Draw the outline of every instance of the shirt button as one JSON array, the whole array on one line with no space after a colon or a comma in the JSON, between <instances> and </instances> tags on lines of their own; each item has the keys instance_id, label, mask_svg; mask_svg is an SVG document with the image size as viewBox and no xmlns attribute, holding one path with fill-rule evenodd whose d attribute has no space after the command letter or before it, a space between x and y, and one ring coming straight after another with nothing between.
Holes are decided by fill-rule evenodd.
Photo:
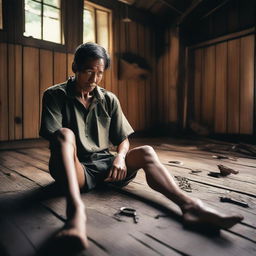
<instances>
[{"instance_id":1,"label":"shirt button","mask_svg":"<svg viewBox=\"0 0 256 256\"><path fill-rule=\"evenodd\" d=\"M93 150L93 151L97 149L94 147L92 147L91 150Z\"/></svg>"}]
</instances>

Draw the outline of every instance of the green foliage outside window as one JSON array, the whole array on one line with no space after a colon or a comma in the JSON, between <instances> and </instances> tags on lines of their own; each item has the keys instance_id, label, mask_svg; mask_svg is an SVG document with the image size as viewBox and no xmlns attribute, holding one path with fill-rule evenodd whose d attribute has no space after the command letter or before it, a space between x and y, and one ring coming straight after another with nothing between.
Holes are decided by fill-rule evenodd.
<instances>
[{"instance_id":1,"label":"green foliage outside window","mask_svg":"<svg viewBox=\"0 0 256 256\"><path fill-rule=\"evenodd\" d=\"M61 17L60 0L25 0L25 29L24 36L45 40L57 43L62 43L61 26Z\"/></svg>"}]
</instances>

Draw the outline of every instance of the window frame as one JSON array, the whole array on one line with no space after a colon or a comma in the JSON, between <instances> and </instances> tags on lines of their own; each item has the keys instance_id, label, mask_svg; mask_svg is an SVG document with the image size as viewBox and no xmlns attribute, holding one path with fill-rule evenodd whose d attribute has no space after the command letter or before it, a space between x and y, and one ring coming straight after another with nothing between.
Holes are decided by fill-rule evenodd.
<instances>
[{"instance_id":1,"label":"window frame","mask_svg":"<svg viewBox=\"0 0 256 256\"><path fill-rule=\"evenodd\" d=\"M1 18L0 23L1 25L0 30L1 32L4 28L3 19L3 0L0 0L0 12Z\"/></svg>"},{"instance_id":2,"label":"window frame","mask_svg":"<svg viewBox=\"0 0 256 256\"><path fill-rule=\"evenodd\" d=\"M110 9L97 4L91 2L86 0L84 0L84 5L83 10L86 9L86 5L90 6L89 7L88 10L93 9L94 13L95 32L95 38L96 44L98 40L97 29L98 31L97 24L97 10L107 12L108 14L108 28L109 32L108 43L108 49L105 50L107 50L109 54L111 54L113 49L113 33L112 29L113 19L113 11ZM84 33L82 36L82 42L85 43L83 39L84 39ZM83 25L84 27L84 24Z\"/></svg>"},{"instance_id":3,"label":"window frame","mask_svg":"<svg viewBox=\"0 0 256 256\"><path fill-rule=\"evenodd\" d=\"M4 0L2 0L2 29L0 29L0 42L6 42L7 40L8 22L6 20L6 9L7 11L6 5Z\"/></svg>"},{"instance_id":4,"label":"window frame","mask_svg":"<svg viewBox=\"0 0 256 256\"><path fill-rule=\"evenodd\" d=\"M60 7L56 7L56 6L43 2L46 0L30 0L36 3L40 4L41 13L40 17L41 31L41 35L39 35L43 38L35 38L36 39L51 42L63 45L65 41L64 39L63 32L63 28L62 24L63 22L62 13L62 9L61 7L63 3L64 2L60 0L59 3L60 3ZM46 7L50 7L56 9L60 11L60 21L59 19L60 25L60 44L59 42L55 42L47 40L42 37L44 37L44 17L45 9ZM23 36L26 37L30 38L30 36L28 36L24 35L25 31L26 21L24 18L24 27ZM25 0L24 1L24 6L25 4ZM32 35L31 37L33 38Z\"/></svg>"},{"instance_id":5,"label":"window frame","mask_svg":"<svg viewBox=\"0 0 256 256\"><path fill-rule=\"evenodd\" d=\"M21 25L19 29L18 28L19 32L16 37L16 41L21 43L24 45L29 46L54 50L58 51L65 52L67 47L66 45L66 41L65 18L65 9L66 11L65 5L66 7L65 1L61 0L60 11L61 12L60 16L61 26L60 31L61 29L61 35L63 42L63 44L49 41L43 39L39 39L31 37L24 36L23 34L25 31L25 0L22 0L22 15L20 21Z\"/></svg>"}]
</instances>

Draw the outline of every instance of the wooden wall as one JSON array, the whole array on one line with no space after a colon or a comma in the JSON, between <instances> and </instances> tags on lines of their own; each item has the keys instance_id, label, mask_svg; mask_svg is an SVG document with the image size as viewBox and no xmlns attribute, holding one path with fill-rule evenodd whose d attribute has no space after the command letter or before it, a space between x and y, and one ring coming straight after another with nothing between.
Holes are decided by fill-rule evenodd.
<instances>
[{"instance_id":1,"label":"wooden wall","mask_svg":"<svg viewBox=\"0 0 256 256\"><path fill-rule=\"evenodd\" d=\"M202 42L225 35L244 30L256 25L255 24L255 20L256 0L230 0L228 1L219 1L218 7L205 13L200 13L200 11L195 11L193 15L184 22L181 27L183 34L186 39L187 45L193 45L197 43ZM217 2L216 0L211 2Z\"/></svg>"},{"instance_id":2,"label":"wooden wall","mask_svg":"<svg viewBox=\"0 0 256 256\"><path fill-rule=\"evenodd\" d=\"M190 48L190 64L191 62L190 71L189 86L190 90L189 119L197 122L210 128L210 130L216 133L241 134L253 134L255 96L255 89L254 85L255 77L255 34L247 34L245 30L243 35L237 38L235 34L209 42L203 43L198 46Z\"/></svg>"},{"instance_id":3,"label":"wooden wall","mask_svg":"<svg viewBox=\"0 0 256 256\"><path fill-rule=\"evenodd\" d=\"M132 126L137 131L147 130L152 124L153 119L151 111L153 108L151 100L152 96L152 89L154 86L153 82L155 79L155 74L153 71L147 80L118 80L118 73L119 57L128 52L139 56L145 59L149 64L153 70L155 62L154 39L154 30L149 26L134 22L125 23L120 20L121 18L118 13L116 13L114 25L114 45L113 43L114 52L112 70L112 82L110 83L105 82L106 88L118 95L120 101L124 112Z\"/></svg>"},{"instance_id":4,"label":"wooden wall","mask_svg":"<svg viewBox=\"0 0 256 256\"><path fill-rule=\"evenodd\" d=\"M181 71L180 58L180 42L179 33L178 29L171 27L167 27L163 32L161 31L163 37L158 44L157 49L161 51L157 56L156 61L156 65L155 69L156 75L156 82L153 87L154 93L154 103L156 114L155 113L156 118L155 122L157 126L160 126L164 129L173 129L168 125L173 124L177 125L178 115L178 99L179 75Z\"/></svg>"},{"instance_id":5,"label":"wooden wall","mask_svg":"<svg viewBox=\"0 0 256 256\"><path fill-rule=\"evenodd\" d=\"M1 104L0 107L0 140L12 140L33 138L37 138L40 123L41 103L43 91L54 83L59 83L66 80L67 77L72 74L70 70L72 58L71 54L62 53L41 49L12 44L0 43L0 49L1 53L0 58L0 85L1 90L0 99Z\"/></svg>"},{"instance_id":6,"label":"wooden wall","mask_svg":"<svg viewBox=\"0 0 256 256\"><path fill-rule=\"evenodd\" d=\"M17 44L10 44L3 42L0 45L0 134L0 141L35 138L38 138L38 132L40 124L41 103L43 91L51 85L65 81L68 76L72 75L71 66L73 55L69 53L47 50L40 48ZM107 89L115 93L119 98L124 112L133 127L137 131L147 130L152 124L155 118L152 114L157 100L153 94L154 89L156 92L155 75L154 71L147 80L132 81L118 80L118 60L122 53L129 52L133 53L145 58L153 70L155 66L154 29L149 26L135 21L130 23L123 23L119 12L113 11L113 31L112 60L112 65L111 69L105 72L105 76L101 85Z\"/></svg>"},{"instance_id":7,"label":"wooden wall","mask_svg":"<svg viewBox=\"0 0 256 256\"><path fill-rule=\"evenodd\" d=\"M137 10L129 13L133 22L127 23L122 22L123 15L120 8L120 2L103 0L90 0L93 2L113 10L112 39L112 64L111 69L107 71L101 85L116 94L120 100L124 112L135 131L145 131L150 130L159 135L166 130L170 135L173 127L177 130L180 126L183 115L182 110L186 108L186 98L184 102L182 96L189 88L188 111L188 120L192 119L208 126L215 132L222 133L242 133L253 134L254 84L255 79L254 68L254 50L255 40L253 36L247 36L234 39L227 38L221 41L196 47L190 47L190 77L188 87L182 86L185 78L184 67L184 45L189 45L197 40L187 40L191 35L195 35L200 27L195 25L177 28L170 25L157 24L151 15L146 16ZM2 41L0 45L0 141L33 138L37 138L40 121L42 92L51 85L65 81L72 73L71 69L73 42L67 41L67 48L51 50L42 44L32 44L28 45L26 41L21 41L9 43ZM144 80L120 80L118 76L120 56L128 52L143 57L149 64L151 68L149 79ZM252 18L247 22L245 11L249 8L247 3L244 8L235 9L236 17L240 17L239 24L246 26L251 23ZM206 20L214 20L214 34L208 35L210 37L224 33L218 19L212 19L210 15ZM214 14L214 17L226 17L224 13L232 13L229 4L226 10L220 10ZM205 29L197 39L203 40L207 38ZM81 35L76 31L76 42L81 41ZM83 1L79 0L76 10L81 9ZM228 15L228 21L224 24L231 24L232 15ZM236 26L232 31L236 31L241 28ZM229 31L232 25L226 27ZM72 0L67 1L71 6ZM68 31L72 31L71 27Z\"/></svg>"}]
</instances>

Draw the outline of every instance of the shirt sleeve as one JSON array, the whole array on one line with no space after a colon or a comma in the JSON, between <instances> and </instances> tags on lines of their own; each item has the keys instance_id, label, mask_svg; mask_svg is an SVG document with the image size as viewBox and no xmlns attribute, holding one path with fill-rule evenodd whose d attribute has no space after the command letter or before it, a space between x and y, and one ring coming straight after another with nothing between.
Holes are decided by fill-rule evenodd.
<instances>
[{"instance_id":1,"label":"shirt sleeve","mask_svg":"<svg viewBox=\"0 0 256 256\"><path fill-rule=\"evenodd\" d=\"M121 106L119 101L115 95L113 95L112 110L111 116L110 133L110 140L112 144L116 146L118 145L130 135L135 132L124 115L122 111Z\"/></svg>"},{"instance_id":2,"label":"shirt sleeve","mask_svg":"<svg viewBox=\"0 0 256 256\"><path fill-rule=\"evenodd\" d=\"M42 104L42 108L41 125L39 134L46 139L50 140L54 132L62 127L62 120L61 105L57 100L57 98L52 95L49 91L45 91L43 98Z\"/></svg>"}]
</instances>

